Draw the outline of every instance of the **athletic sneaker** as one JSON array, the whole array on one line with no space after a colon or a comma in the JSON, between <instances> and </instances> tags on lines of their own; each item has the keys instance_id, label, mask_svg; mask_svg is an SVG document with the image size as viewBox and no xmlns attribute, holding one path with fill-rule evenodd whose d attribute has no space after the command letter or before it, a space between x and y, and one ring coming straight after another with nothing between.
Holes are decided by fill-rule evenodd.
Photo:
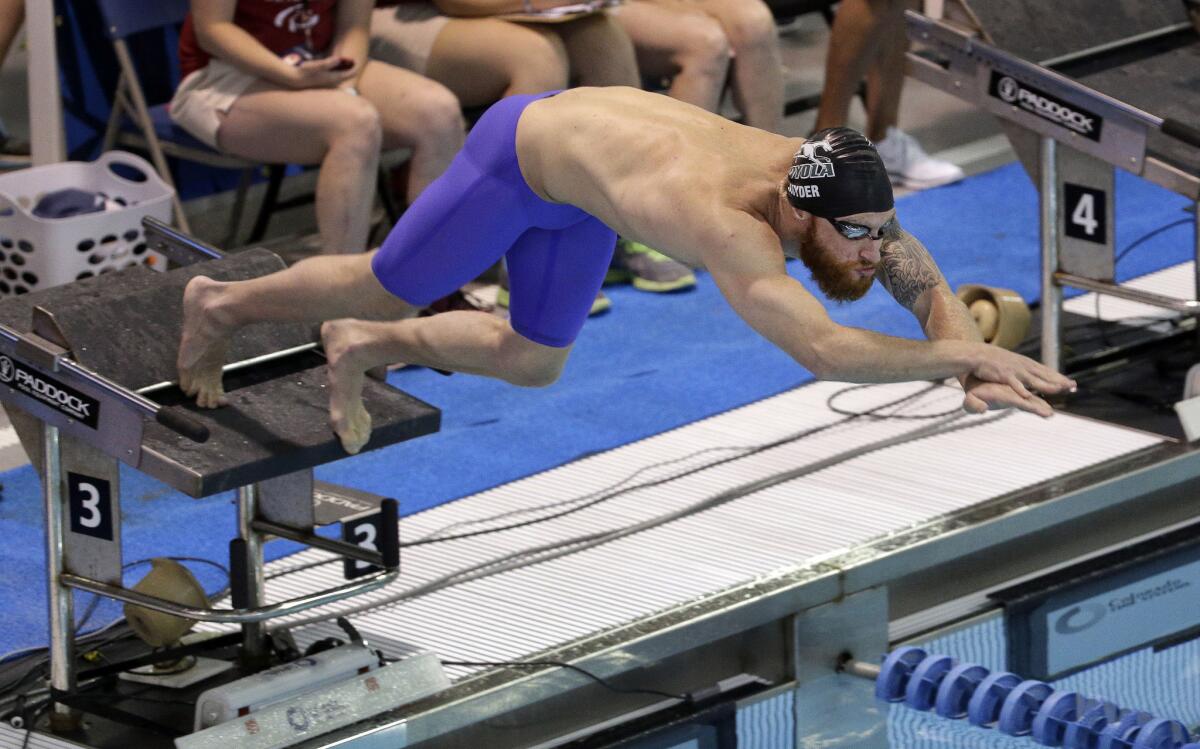
<instances>
[{"instance_id":1,"label":"athletic sneaker","mask_svg":"<svg viewBox=\"0 0 1200 749\"><path fill-rule=\"evenodd\" d=\"M675 291L695 286L696 280L694 273L686 266L641 243L621 238L617 242L614 258L605 280L608 283L632 282L633 286L640 290L659 293Z\"/></svg>"},{"instance_id":2,"label":"athletic sneaker","mask_svg":"<svg viewBox=\"0 0 1200 749\"><path fill-rule=\"evenodd\" d=\"M508 310L510 305L510 292L508 286L508 275L506 271L502 269L499 275L499 284L496 295L496 306ZM588 315L593 316L608 311L612 305L611 300L602 292L598 292L589 310Z\"/></svg>"},{"instance_id":3,"label":"athletic sneaker","mask_svg":"<svg viewBox=\"0 0 1200 749\"><path fill-rule=\"evenodd\" d=\"M964 178L964 171L953 163L931 157L912 136L894 127L889 127L885 138L875 144L880 156L893 184L912 189L923 189L956 182Z\"/></svg>"}]
</instances>

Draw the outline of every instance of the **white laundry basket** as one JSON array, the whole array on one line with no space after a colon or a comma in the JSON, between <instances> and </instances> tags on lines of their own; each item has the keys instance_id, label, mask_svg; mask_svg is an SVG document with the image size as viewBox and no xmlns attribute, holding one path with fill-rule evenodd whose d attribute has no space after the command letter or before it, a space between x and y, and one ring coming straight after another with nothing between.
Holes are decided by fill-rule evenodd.
<instances>
[{"instance_id":1,"label":"white laundry basket","mask_svg":"<svg viewBox=\"0 0 1200 749\"><path fill-rule=\"evenodd\" d=\"M166 259L147 248L140 223L146 215L165 221L171 220L173 190L157 174L148 162L133 154L110 150L93 162L65 162L25 169L0 175L0 297L26 293L139 264L166 270ZM31 211L44 194L70 187L122 199L128 204L120 209L55 219L35 216Z\"/></svg>"}]
</instances>

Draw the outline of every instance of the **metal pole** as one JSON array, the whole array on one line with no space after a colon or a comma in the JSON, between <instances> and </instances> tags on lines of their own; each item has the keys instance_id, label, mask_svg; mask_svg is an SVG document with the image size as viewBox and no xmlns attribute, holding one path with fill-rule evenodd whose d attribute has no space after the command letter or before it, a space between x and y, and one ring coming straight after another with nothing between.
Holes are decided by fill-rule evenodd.
<instances>
[{"instance_id":1,"label":"metal pole","mask_svg":"<svg viewBox=\"0 0 1200 749\"><path fill-rule=\"evenodd\" d=\"M64 161L66 157L62 107L56 53L56 16L55 3L42 0L25 0L26 16L26 31L29 53L28 75L29 85L29 109L33 165L42 165Z\"/></svg>"},{"instance_id":2,"label":"metal pole","mask_svg":"<svg viewBox=\"0 0 1200 749\"><path fill-rule=\"evenodd\" d=\"M1194 249L1193 258L1194 294L1192 299L1200 302L1200 199L1193 204L1193 219ZM1194 346L1200 350L1200 319L1194 319L1198 323L1193 331L1192 340Z\"/></svg>"},{"instance_id":3,"label":"metal pole","mask_svg":"<svg viewBox=\"0 0 1200 749\"><path fill-rule=\"evenodd\" d=\"M43 423L43 489L45 516L50 640L50 685L52 689L69 693L75 689L73 626L74 622L72 592L60 582L64 569L64 524L60 435L59 428ZM70 730L76 726L75 714L67 706L55 703L50 717L52 730Z\"/></svg>"},{"instance_id":4,"label":"metal pole","mask_svg":"<svg viewBox=\"0 0 1200 749\"><path fill-rule=\"evenodd\" d=\"M857 677L872 680L877 679L881 671L881 666L878 664L852 660L842 666L843 672Z\"/></svg>"},{"instance_id":5,"label":"metal pole","mask_svg":"<svg viewBox=\"0 0 1200 749\"><path fill-rule=\"evenodd\" d=\"M1061 327L1063 292L1055 277L1059 262L1059 207L1056 140L1043 136L1040 140L1040 163L1039 178L1041 257L1042 262L1041 295L1041 359L1044 364L1058 371L1062 372Z\"/></svg>"},{"instance_id":6,"label":"metal pole","mask_svg":"<svg viewBox=\"0 0 1200 749\"><path fill-rule=\"evenodd\" d=\"M249 607L254 608L264 605L264 584L262 538L252 527L257 515L258 493L258 486L253 484L238 488L238 517L239 537L246 542L246 567L251 572L248 591ZM265 629L262 623L243 623L243 645L245 658L249 660L261 659L265 654Z\"/></svg>"},{"instance_id":7,"label":"metal pole","mask_svg":"<svg viewBox=\"0 0 1200 749\"><path fill-rule=\"evenodd\" d=\"M133 590L66 573L60 577L65 587L88 591L98 595L134 604L144 608L198 621L235 623L262 622L272 618L291 615L339 601L386 586L398 577L398 569L382 571L338 586L255 608L202 609L180 604Z\"/></svg>"},{"instance_id":8,"label":"metal pole","mask_svg":"<svg viewBox=\"0 0 1200 749\"><path fill-rule=\"evenodd\" d=\"M1194 270L1195 292L1193 299L1200 300L1200 200L1193 204L1194 224Z\"/></svg>"}]
</instances>

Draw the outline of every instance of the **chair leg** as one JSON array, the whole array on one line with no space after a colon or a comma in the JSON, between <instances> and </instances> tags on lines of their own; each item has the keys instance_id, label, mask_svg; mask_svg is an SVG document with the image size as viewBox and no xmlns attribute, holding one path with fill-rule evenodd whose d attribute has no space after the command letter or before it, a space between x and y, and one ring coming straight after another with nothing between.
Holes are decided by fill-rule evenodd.
<instances>
[{"instance_id":1,"label":"chair leg","mask_svg":"<svg viewBox=\"0 0 1200 749\"><path fill-rule=\"evenodd\" d=\"M380 165L377 171L377 191L384 210L390 224L394 225L398 220L401 212L397 205L397 200L391 188L390 178L388 170Z\"/></svg>"},{"instance_id":2,"label":"chair leg","mask_svg":"<svg viewBox=\"0 0 1200 749\"><path fill-rule=\"evenodd\" d=\"M190 233L190 227L158 138L155 132L143 91L137 83L136 70L124 39L114 40L114 48L127 86L126 90L135 106L134 117L146 140L151 159L160 176L175 191L172 198L175 211L176 226L186 233Z\"/></svg>"},{"instance_id":3,"label":"chair leg","mask_svg":"<svg viewBox=\"0 0 1200 749\"><path fill-rule=\"evenodd\" d=\"M254 175L254 167L242 169L236 192L226 235L221 246L222 249L229 250L235 247L242 219L246 197Z\"/></svg>"},{"instance_id":4,"label":"chair leg","mask_svg":"<svg viewBox=\"0 0 1200 749\"><path fill-rule=\"evenodd\" d=\"M251 233L248 239L248 243L258 242L265 236L270 218L276 207L285 172L285 165L270 165L269 170L269 176L267 188Z\"/></svg>"},{"instance_id":5,"label":"chair leg","mask_svg":"<svg viewBox=\"0 0 1200 749\"><path fill-rule=\"evenodd\" d=\"M120 126L120 121L125 115L126 80L125 73L120 74L117 87L114 95L109 119L107 123L101 150L106 152L114 147Z\"/></svg>"}]
</instances>

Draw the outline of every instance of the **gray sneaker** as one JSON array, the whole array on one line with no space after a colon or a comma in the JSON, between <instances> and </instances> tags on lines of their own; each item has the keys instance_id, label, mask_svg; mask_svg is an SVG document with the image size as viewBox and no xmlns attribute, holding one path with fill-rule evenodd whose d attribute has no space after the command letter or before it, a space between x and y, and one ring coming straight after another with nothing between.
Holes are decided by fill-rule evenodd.
<instances>
[{"instance_id":1,"label":"gray sneaker","mask_svg":"<svg viewBox=\"0 0 1200 749\"><path fill-rule=\"evenodd\" d=\"M875 144L880 157L894 185L917 190L953 183L963 179L965 175L962 169L953 163L930 156L911 135L894 127L889 127L885 138Z\"/></svg>"},{"instance_id":2,"label":"gray sneaker","mask_svg":"<svg viewBox=\"0 0 1200 749\"><path fill-rule=\"evenodd\" d=\"M643 244L622 238L618 239L613 260L605 280L609 283L631 282L634 287L640 290L659 293L677 291L695 286L696 280L694 273L686 266Z\"/></svg>"}]
</instances>

